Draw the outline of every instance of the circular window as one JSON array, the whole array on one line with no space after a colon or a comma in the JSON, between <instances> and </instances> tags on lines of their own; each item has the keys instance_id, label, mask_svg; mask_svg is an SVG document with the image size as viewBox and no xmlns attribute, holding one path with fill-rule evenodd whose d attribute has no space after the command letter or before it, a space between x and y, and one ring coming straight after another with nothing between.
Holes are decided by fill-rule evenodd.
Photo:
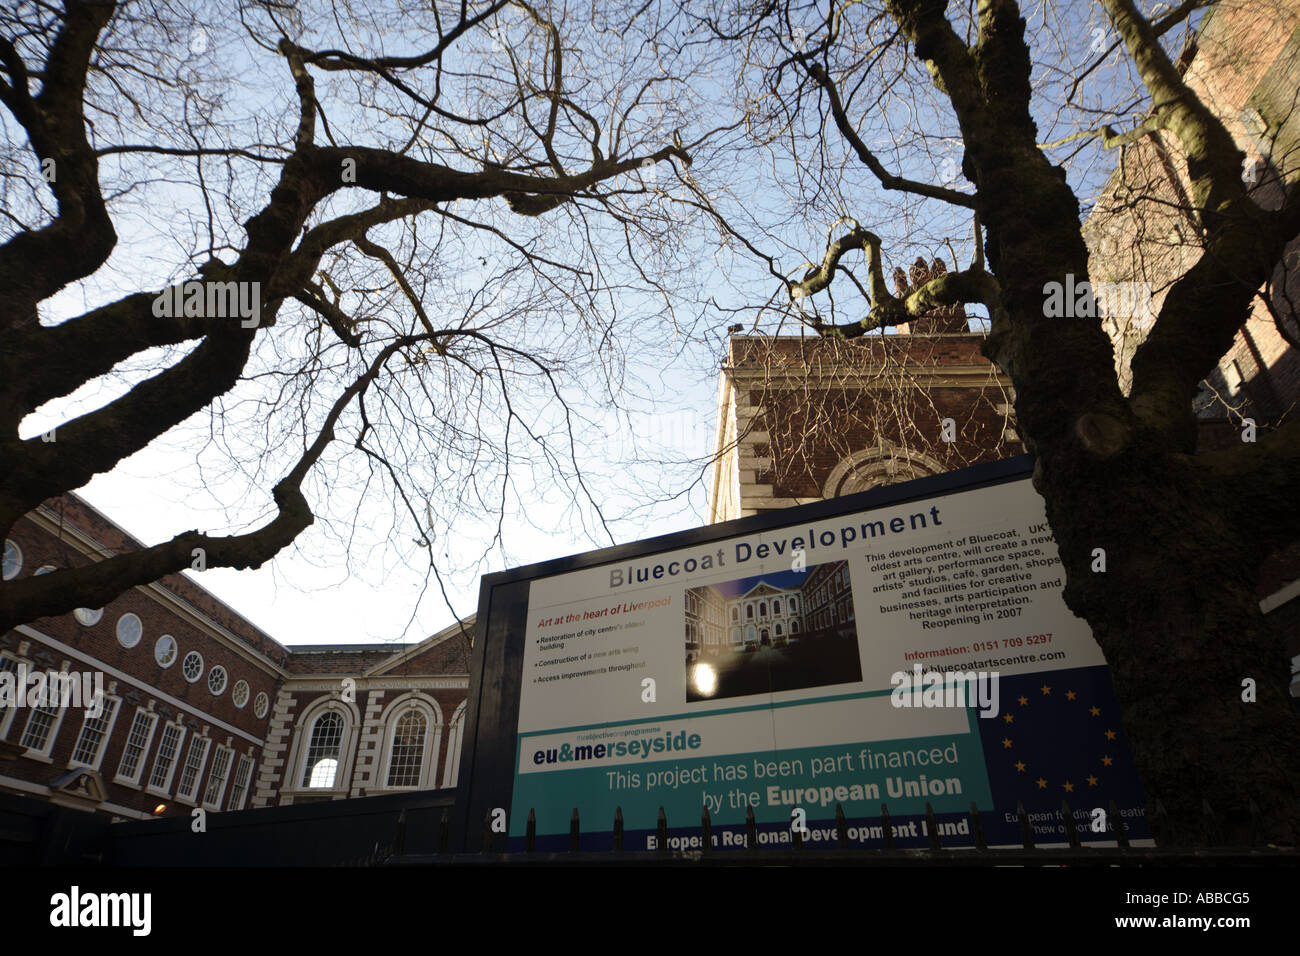
<instances>
[{"instance_id":1,"label":"circular window","mask_svg":"<svg viewBox=\"0 0 1300 956\"><path fill-rule=\"evenodd\" d=\"M75 619L84 626L88 627L98 623L102 616L103 612L102 608L98 609L82 608L77 608L74 612Z\"/></svg>"},{"instance_id":2,"label":"circular window","mask_svg":"<svg viewBox=\"0 0 1300 956\"><path fill-rule=\"evenodd\" d=\"M218 665L213 667L209 672L207 682L208 687L211 693L215 696L219 695L224 692L227 684L227 673L223 666Z\"/></svg>"},{"instance_id":3,"label":"circular window","mask_svg":"<svg viewBox=\"0 0 1300 956\"><path fill-rule=\"evenodd\" d=\"M255 710L255 716L260 719L265 717L269 708L269 697L264 693L259 693L256 698L254 706Z\"/></svg>"},{"instance_id":4,"label":"circular window","mask_svg":"<svg viewBox=\"0 0 1300 956\"><path fill-rule=\"evenodd\" d=\"M56 570L55 566L49 565L43 565L35 571L33 576L38 576L50 573Z\"/></svg>"},{"instance_id":5,"label":"circular window","mask_svg":"<svg viewBox=\"0 0 1300 956\"><path fill-rule=\"evenodd\" d=\"M168 668L174 663L177 655L177 641L170 635L163 635L157 641L155 647L155 660L162 668Z\"/></svg>"},{"instance_id":6,"label":"circular window","mask_svg":"<svg viewBox=\"0 0 1300 956\"><path fill-rule=\"evenodd\" d=\"M129 649L138 645L142 637L143 629L141 620L136 614L128 612L120 617L116 629L117 638L122 646Z\"/></svg>"},{"instance_id":7,"label":"circular window","mask_svg":"<svg viewBox=\"0 0 1300 956\"><path fill-rule=\"evenodd\" d=\"M22 552L18 545L7 538L4 543L3 566L3 580L10 580L17 576L21 570L23 562Z\"/></svg>"},{"instance_id":8,"label":"circular window","mask_svg":"<svg viewBox=\"0 0 1300 956\"><path fill-rule=\"evenodd\" d=\"M187 681L194 683L199 679L203 672L204 667L202 655L195 651L191 651L185 657L182 664L183 673Z\"/></svg>"},{"instance_id":9,"label":"circular window","mask_svg":"<svg viewBox=\"0 0 1300 956\"><path fill-rule=\"evenodd\" d=\"M242 709L248 702L250 691L248 683L241 679L234 686L232 692L232 699L235 706Z\"/></svg>"}]
</instances>

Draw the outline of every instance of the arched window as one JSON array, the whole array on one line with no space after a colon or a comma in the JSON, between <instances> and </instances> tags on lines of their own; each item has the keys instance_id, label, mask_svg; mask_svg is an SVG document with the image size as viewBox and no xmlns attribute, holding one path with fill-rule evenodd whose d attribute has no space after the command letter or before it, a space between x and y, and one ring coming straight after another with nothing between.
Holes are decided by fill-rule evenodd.
<instances>
[{"instance_id":1,"label":"arched window","mask_svg":"<svg viewBox=\"0 0 1300 956\"><path fill-rule=\"evenodd\" d=\"M731 644L738 644L742 643L742 631L740 627L736 626L731 629Z\"/></svg>"},{"instance_id":2,"label":"arched window","mask_svg":"<svg viewBox=\"0 0 1300 956\"><path fill-rule=\"evenodd\" d=\"M783 636L783 629L781 623L776 623L774 630L775 636Z\"/></svg>"},{"instance_id":3,"label":"arched window","mask_svg":"<svg viewBox=\"0 0 1300 956\"><path fill-rule=\"evenodd\" d=\"M736 606L732 606L731 611L731 621L736 624L739 620L739 608Z\"/></svg>"},{"instance_id":4,"label":"arched window","mask_svg":"<svg viewBox=\"0 0 1300 956\"><path fill-rule=\"evenodd\" d=\"M746 619L751 621L754 617L754 606L751 604L746 604Z\"/></svg>"},{"instance_id":5,"label":"arched window","mask_svg":"<svg viewBox=\"0 0 1300 956\"><path fill-rule=\"evenodd\" d=\"M746 627L746 641L752 642L757 640L757 636L755 628L752 624Z\"/></svg>"},{"instance_id":6,"label":"arched window","mask_svg":"<svg viewBox=\"0 0 1300 956\"><path fill-rule=\"evenodd\" d=\"M910 450L883 440L878 447L857 452L845 458L831 472L823 488L823 498L830 498L866 490L876 487L943 472L945 467L937 460L918 451Z\"/></svg>"},{"instance_id":7,"label":"arched window","mask_svg":"<svg viewBox=\"0 0 1300 956\"><path fill-rule=\"evenodd\" d=\"M767 605L766 601L759 602L759 617L767 617Z\"/></svg>"},{"instance_id":8,"label":"arched window","mask_svg":"<svg viewBox=\"0 0 1300 956\"><path fill-rule=\"evenodd\" d=\"M341 714L334 711L327 711L317 718L312 728L302 776L302 786L314 788L334 788L344 729L344 720Z\"/></svg>"},{"instance_id":9,"label":"arched window","mask_svg":"<svg viewBox=\"0 0 1300 956\"><path fill-rule=\"evenodd\" d=\"M799 622L796 620L790 622L790 628L791 634L798 634L800 630Z\"/></svg>"},{"instance_id":10,"label":"arched window","mask_svg":"<svg viewBox=\"0 0 1300 956\"><path fill-rule=\"evenodd\" d=\"M772 613L779 616L782 612L782 606L781 599L778 598L773 600L772 609Z\"/></svg>"},{"instance_id":11,"label":"arched window","mask_svg":"<svg viewBox=\"0 0 1300 956\"><path fill-rule=\"evenodd\" d=\"M423 713L416 708L405 712L399 717L393 734L387 782L387 787L417 787L420 782L428 723Z\"/></svg>"},{"instance_id":12,"label":"arched window","mask_svg":"<svg viewBox=\"0 0 1300 956\"><path fill-rule=\"evenodd\" d=\"M798 613L799 607L799 603L797 597L791 597L789 600L789 613L793 614Z\"/></svg>"}]
</instances>

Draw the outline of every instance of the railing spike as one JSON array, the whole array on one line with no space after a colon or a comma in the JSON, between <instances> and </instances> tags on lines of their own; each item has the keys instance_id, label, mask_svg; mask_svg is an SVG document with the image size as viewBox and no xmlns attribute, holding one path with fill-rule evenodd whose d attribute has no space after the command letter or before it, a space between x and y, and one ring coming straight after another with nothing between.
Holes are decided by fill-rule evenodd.
<instances>
[{"instance_id":1,"label":"railing spike","mask_svg":"<svg viewBox=\"0 0 1300 956\"><path fill-rule=\"evenodd\" d=\"M1035 849L1031 825L1026 811L1022 802L1017 802L1017 814L1022 842L1025 849L1031 850Z\"/></svg>"},{"instance_id":2,"label":"railing spike","mask_svg":"<svg viewBox=\"0 0 1300 956\"><path fill-rule=\"evenodd\" d=\"M938 833L938 828L934 811L930 802L927 801L925 806L926 828L931 850L937 850L942 849Z\"/></svg>"},{"instance_id":3,"label":"railing spike","mask_svg":"<svg viewBox=\"0 0 1300 956\"><path fill-rule=\"evenodd\" d=\"M1063 799L1062 804L1062 813L1067 837L1069 844L1072 849L1081 849L1081 844L1080 839L1071 808L1070 808L1067 800Z\"/></svg>"}]
</instances>

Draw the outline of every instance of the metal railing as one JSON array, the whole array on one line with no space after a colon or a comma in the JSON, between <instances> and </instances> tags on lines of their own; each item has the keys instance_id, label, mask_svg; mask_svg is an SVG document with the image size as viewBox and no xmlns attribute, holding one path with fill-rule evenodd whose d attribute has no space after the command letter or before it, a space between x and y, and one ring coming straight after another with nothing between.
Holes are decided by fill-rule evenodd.
<instances>
[{"instance_id":1,"label":"metal railing","mask_svg":"<svg viewBox=\"0 0 1300 956\"><path fill-rule=\"evenodd\" d=\"M1037 847L1031 820L1022 803L1016 804L1020 847L989 847L979 810L973 801L967 816L974 845L943 845L932 804L927 802L925 814L928 848L898 849L887 804L880 804L881 848L851 847L850 830L841 803L835 806L835 841L811 847L800 830L792 830L790 846L778 849L761 847L753 807L747 808L745 848L720 849L714 845L712 817L706 807L701 812L698 849L680 850L669 847L667 817L661 805L656 822L656 849L630 851L625 845L625 823L621 808L616 808L612 825L612 850L598 852L581 849L582 831L578 809L571 812L567 852L538 852L536 811L529 809L523 852L507 852L499 846L504 835L494 831L492 813L484 815L480 852L450 852L451 825L445 808L439 825L436 852L406 853L406 814L400 814L390 857L375 861L384 865L562 864L583 865L620 864L638 860L651 864L721 864L726 865L814 863L820 865L1075 866L1105 866L1155 864L1248 865L1300 864L1296 848L1268 845L1264 839L1264 821L1254 801L1249 804L1252 838L1247 846L1221 846L1220 822L1207 801L1203 801L1201 846L1187 848L1167 846L1175 832L1161 801L1155 801L1150 823L1156 846L1133 844L1114 800L1109 803L1108 841L1114 846L1085 845L1068 802L1062 800L1061 813L1067 846Z\"/></svg>"}]
</instances>

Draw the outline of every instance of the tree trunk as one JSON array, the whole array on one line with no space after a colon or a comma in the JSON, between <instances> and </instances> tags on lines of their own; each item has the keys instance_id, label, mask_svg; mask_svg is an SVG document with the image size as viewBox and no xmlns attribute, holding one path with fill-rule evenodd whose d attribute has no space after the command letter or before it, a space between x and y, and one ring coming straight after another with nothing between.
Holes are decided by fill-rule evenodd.
<instances>
[{"instance_id":1,"label":"tree trunk","mask_svg":"<svg viewBox=\"0 0 1300 956\"><path fill-rule=\"evenodd\" d=\"M1075 460L1043 461L1041 488L1069 576L1064 596L1069 607L1088 621L1106 657L1122 708L1124 725L1148 799L1148 823L1159 800L1169 823L1160 845L1250 844L1255 839L1250 810L1252 800L1261 815L1260 837L1270 843L1295 846L1300 836L1300 725L1290 700L1284 642L1260 613L1254 582L1260 558L1233 528L1234 501L1214 487L1194 458L1133 447L1102 465ZM1203 805L1213 810L1218 832L1207 831ZM1105 571L1094 570L1096 547L1105 550Z\"/></svg>"}]
</instances>

